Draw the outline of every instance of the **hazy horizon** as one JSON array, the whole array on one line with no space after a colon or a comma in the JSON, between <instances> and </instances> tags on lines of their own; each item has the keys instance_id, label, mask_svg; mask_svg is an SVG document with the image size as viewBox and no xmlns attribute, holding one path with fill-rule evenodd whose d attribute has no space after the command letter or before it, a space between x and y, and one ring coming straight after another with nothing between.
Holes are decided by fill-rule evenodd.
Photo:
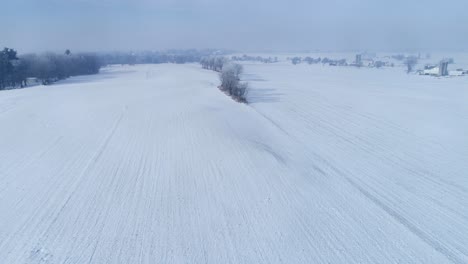
<instances>
[{"instance_id":1,"label":"hazy horizon","mask_svg":"<svg viewBox=\"0 0 468 264\"><path fill-rule=\"evenodd\" d=\"M179 0L174 1L124 0L111 1L71 0L67 1L49 0L39 2L31 0L18 0L4 3L2 7L5 11L0 18L0 22L4 25L0 45L16 49L21 53L48 51L61 51L67 48L76 51L116 51L203 48L216 48L243 51L344 51L366 50L381 51L467 51L468 40L468 17L464 14L468 7L468 2L463 0L437 1L432 0L407 2L402 0L392 1L353 0L309 1L251 1Z\"/></svg>"}]
</instances>

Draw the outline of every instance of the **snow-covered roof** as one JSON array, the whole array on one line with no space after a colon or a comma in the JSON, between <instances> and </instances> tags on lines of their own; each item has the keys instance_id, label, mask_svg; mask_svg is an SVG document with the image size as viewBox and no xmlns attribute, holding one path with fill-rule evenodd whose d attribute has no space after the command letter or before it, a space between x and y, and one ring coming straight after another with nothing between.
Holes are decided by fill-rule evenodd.
<instances>
[{"instance_id":1,"label":"snow-covered roof","mask_svg":"<svg viewBox=\"0 0 468 264\"><path fill-rule=\"evenodd\" d=\"M430 69L426 69L422 72L426 75L438 75L439 73L439 67L435 67Z\"/></svg>"}]
</instances>

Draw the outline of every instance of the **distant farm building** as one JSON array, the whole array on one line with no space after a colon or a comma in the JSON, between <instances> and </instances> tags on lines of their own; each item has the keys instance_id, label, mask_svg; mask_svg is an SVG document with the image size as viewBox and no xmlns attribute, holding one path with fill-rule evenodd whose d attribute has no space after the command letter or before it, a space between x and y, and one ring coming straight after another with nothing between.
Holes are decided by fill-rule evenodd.
<instances>
[{"instance_id":1,"label":"distant farm building","mask_svg":"<svg viewBox=\"0 0 468 264\"><path fill-rule=\"evenodd\" d=\"M30 77L26 79L26 86L30 86L39 85L41 84L41 82L38 78L32 77Z\"/></svg>"},{"instance_id":2,"label":"distant farm building","mask_svg":"<svg viewBox=\"0 0 468 264\"><path fill-rule=\"evenodd\" d=\"M445 59L440 61L438 65L426 65L424 69L418 72L422 75L437 76L460 76L467 75L468 71L462 69L458 69L454 71L449 71L448 68L449 63L450 65L450 61L449 59Z\"/></svg>"},{"instance_id":3,"label":"distant farm building","mask_svg":"<svg viewBox=\"0 0 468 264\"><path fill-rule=\"evenodd\" d=\"M468 71L466 71L462 69L456 69L458 70L450 71L449 71L448 75L451 76L462 76L466 74L468 74Z\"/></svg>"},{"instance_id":4,"label":"distant farm building","mask_svg":"<svg viewBox=\"0 0 468 264\"><path fill-rule=\"evenodd\" d=\"M439 76L447 76L448 74L448 67L449 61L447 60L442 60L439 64Z\"/></svg>"},{"instance_id":5,"label":"distant farm building","mask_svg":"<svg viewBox=\"0 0 468 264\"><path fill-rule=\"evenodd\" d=\"M439 74L439 67L438 67L434 65L426 65L424 70L420 73L423 75L438 76Z\"/></svg>"},{"instance_id":6,"label":"distant farm building","mask_svg":"<svg viewBox=\"0 0 468 264\"><path fill-rule=\"evenodd\" d=\"M361 66L362 64L362 56L361 54L357 54L355 60L356 67L357 66Z\"/></svg>"}]
</instances>

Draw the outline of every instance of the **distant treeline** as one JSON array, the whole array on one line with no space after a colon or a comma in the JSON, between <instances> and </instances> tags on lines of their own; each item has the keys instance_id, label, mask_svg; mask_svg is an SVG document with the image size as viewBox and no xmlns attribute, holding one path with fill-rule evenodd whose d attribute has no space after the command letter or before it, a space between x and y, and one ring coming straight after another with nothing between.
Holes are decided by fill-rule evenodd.
<instances>
[{"instance_id":1,"label":"distant treeline","mask_svg":"<svg viewBox=\"0 0 468 264\"><path fill-rule=\"evenodd\" d=\"M73 54L70 50L66 50L63 54L50 53L18 55L16 51L12 49L6 48L0 52L0 90L27 86L31 85L31 79L40 84L46 85L72 76L96 74L102 66L114 64L148 64L171 63L183 64L184 63L199 63L203 57L222 54L222 51L208 49L206 50L173 50L159 51L137 52L112 52L90 53L81 53Z\"/></svg>"},{"instance_id":2,"label":"distant treeline","mask_svg":"<svg viewBox=\"0 0 468 264\"><path fill-rule=\"evenodd\" d=\"M278 58L277 57L271 58L273 57L267 57L269 58L258 56L253 56L245 55L245 54L242 56L232 56L231 59L233 61L254 61L266 63L271 63L278 62Z\"/></svg>"},{"instance_id":3,"label":"distant treeline","mask_svg":"<svg viewBox=\"0 0 468 264\"><path fill-rule=\"evenodd\" d=\"M84 53L78 54L73 54L68 50L63 54L59 54L51 53L18 55L14 49L4 48L0 53L0 89L23 87L30 85L27 80L34 79L45 85L72 76L94 74L98 73L101 66L98 56L94 54L88 54Z\"/></svg>"},{"instance_id":4,"label":"distant treeline","mask_svg":"<svg viewBox=\"0 0 468 264\"><path fill-rule=\"evenodd\" d=\"M346 61L346 59L330 59L326 57L322 58L320 57L316 58L308 57L303 58L301 57L295 57L289 58L290 57L286 58L291 61L293 65L299 64L302 62L304 62L308 64L316 64L320 63L324 64L328 64L332 66L338 66L336 65L343 66L348 65Z\"/></svg>"},{"instance_id":5,"label":"distant treeline","mask_svg":"<svg viewBox=\"0 0 468 264\"><path fill-rule=\"evenodd\" d=\"M135 52L118 52L100 53L100 59L104 65L117 64L127 64L131 65L136 64L149 64L172 63L180 64L187 63L196 63L200 62L201 58L215 54L219 54L222 52L208 49L206 50L200 50L190 49L188 50L177 50L157 51Z\"/></svg>"}]
</instances>

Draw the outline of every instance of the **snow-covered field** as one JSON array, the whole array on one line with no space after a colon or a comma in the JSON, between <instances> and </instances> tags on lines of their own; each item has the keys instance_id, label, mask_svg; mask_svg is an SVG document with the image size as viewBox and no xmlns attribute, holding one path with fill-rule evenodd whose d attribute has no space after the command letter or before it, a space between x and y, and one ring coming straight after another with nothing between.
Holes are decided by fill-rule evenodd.
<instances>
[{"instance_id":1,"label":"snow-covered field","mask_svg":"<svg viewBox=\"0 0 468 264\"><path fill-rule=\"evenodd\" d=\"M402 69L363 69L302 65L245 63L245 79L251 83L250 105L236 103L217 89L218 79L216 73L202 69L197 65L150 65L109 67L97 76L78 77L50 86L0 92L0 263L468 263L468 78L431 78L404 74Z\"/></svg>"}]
</instances>

